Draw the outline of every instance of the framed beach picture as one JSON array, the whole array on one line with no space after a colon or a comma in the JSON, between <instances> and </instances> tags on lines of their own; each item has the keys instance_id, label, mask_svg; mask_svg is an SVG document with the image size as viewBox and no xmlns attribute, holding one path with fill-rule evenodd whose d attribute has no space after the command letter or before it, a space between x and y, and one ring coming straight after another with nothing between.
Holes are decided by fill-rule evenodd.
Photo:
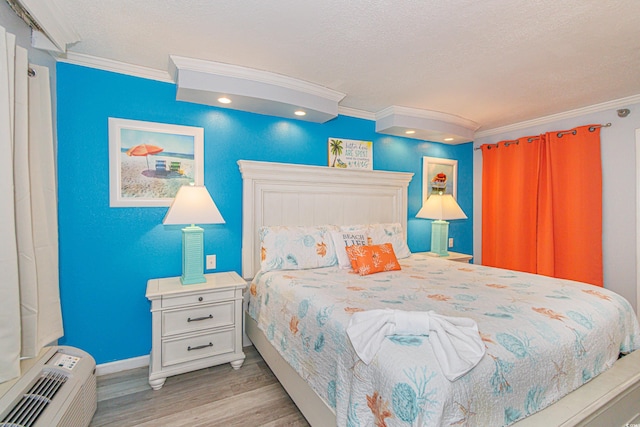
<instances>
[{"instance_id":1,"label":"framed beach picture","mask_svg":"<svg viewBox=\"0 0 640 427\"><path fill-rule=\"evenodd\" d=\"M355 169L373 169L373 160L372 141L367 141L353 140L338 138L328 138L328 167Z\"/></svg>"},{"instance_id":2,"label":"framed beach picture","mask_svg":"<svg viewBox=\"0 0 640 427\"><path fill-rule=\"evenodd\" d=\"M146 207L169 206L181 186L188 184L203 185L203 128L114 118L109 118L110 207Z\"/></svg>"},{"instance_id":3,"label":"framed beach picture","mask_svg":"<svg viewBox=\"0 0 640 427\"><path fill-rule=\"evenodd\" d=\"M457 199L457 173L458 161L449 159L430 157L423 157L423 178L422 186L423 192L422 197L423 203L431 193L434 186L444 188L444 193L453 195L454 198Z\"/></svg>"}]
</instances>

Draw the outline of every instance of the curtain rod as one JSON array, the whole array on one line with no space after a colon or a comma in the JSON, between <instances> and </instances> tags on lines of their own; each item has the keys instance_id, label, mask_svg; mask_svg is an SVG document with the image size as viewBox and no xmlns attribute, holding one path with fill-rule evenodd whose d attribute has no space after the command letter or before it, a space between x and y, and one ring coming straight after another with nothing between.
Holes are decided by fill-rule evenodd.
<instances>
[{"instance_id":1,"label":"curtain rod","mask_svg":"<svg viewBox=\"0 0 640 427\"><path fill-rule=\"evenodd\" d=\"M503 141L505 148L512 144L519 144L519 138L514 140L500 141L494 144L487 144L489 149L494 145L497 149L499 143ZM555 131L560 139L562 136L570 133L574 135L577 133L577 127L569 130L563 131ZM602 124L590 126L588 129L591 132L598 128L607 127L613 126L610 122L606 124ZM533 141L540 138L538 136L532 136L527 138L527 142L531 143ZM474 151L481 149L482 145L477 147L474 147Z\"/></svg>"}]
</instances>

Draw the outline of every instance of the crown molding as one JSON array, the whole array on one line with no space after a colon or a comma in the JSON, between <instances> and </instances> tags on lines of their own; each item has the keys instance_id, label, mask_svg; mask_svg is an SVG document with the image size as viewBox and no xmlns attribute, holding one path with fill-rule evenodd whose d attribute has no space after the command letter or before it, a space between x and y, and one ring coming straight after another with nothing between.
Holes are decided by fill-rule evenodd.
<instances>
[{"instance_id":1,"label":"crown molding","mask_svg":"<svg viewBox=\"0 0 640 427\"><path fill-rule=\"evenodd\" d=\"M348 116L350 117L363 119L373 121L375 120L375 113L348 107L340 106L339 105L338 110L339 115Z\"/></svg>"},{"instance_id":2,"label":"crown molding","mask_svg":"<svg viewBox=\"0 0 640 427\"><path fill-rule=\"evenodd\" d=\"M167 71L141 66L126 63L79 53L68 52L62 57L58 58L59 62L64 62L112 72L164 82L175 83Z\"/></svg>"},{"instance_id":3,"label":"crown molding","mask_svg":"<svg viewBox=\"0 0 640 427\"><path fill-rule=\"evenodd\" d=\"M66 51L67 45L75 43L81 40L80 36L56 5L52 0L20 0L20 4L31 16L44 31L46 35L57 48L62 52Z\"/></svg>"},{"instance_id":4,"label":"crown molding","mask_svg":"<svg viewBox=\"0 0 640 427\"><path fill-rule=\"evenodd\" d=\"M621 108L633 104L640 103L640 94L601 103L564 112L516 123L509 125L476 132L474 136L476 139L500 134L546 124L598 112Z\"/></svg>"}]
</instances>

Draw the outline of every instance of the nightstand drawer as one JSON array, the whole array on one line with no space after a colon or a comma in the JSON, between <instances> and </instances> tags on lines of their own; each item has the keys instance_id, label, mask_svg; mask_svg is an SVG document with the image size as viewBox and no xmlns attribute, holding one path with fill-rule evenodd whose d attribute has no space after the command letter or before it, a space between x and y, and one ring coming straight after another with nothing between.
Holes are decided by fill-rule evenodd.
<instances>
[{"instance_id":1,"label":"nightstand drawer","mask_svg":"<svg viewBox=\"0 0 640 427\"><path fill-rule=\"evenodd\" d=\"M235 345L234 338L234 329L207 333L184 338L163 340L162 345L162 366L168 366L203 358L234 352Z\"/></svg>"},{"instance_id":2,"label":"nightstand drawer","mask_svg":"<svg viewBox=\"0 0 640 427\"><path fill-rule=\"evenodd\" d=\"M168 336L183 333L192 332L219 327L234 325L234 311L235 305L233 301L229 301L224 303L201 306L170 311L168 310L162 312L162 336Z\"/></svg>"},{"instance_id":3,"label":"nightstand drawer","mask_svg":"<svg viewBox=\"0 0 640 427\"><path fill-rule=\"evenodd\" d=\"M162 297L162 307L167 308L197 304L205 304L213 302L217 302L227 300L232 300L235 295L235 290L233 289L224 290L215 292L202 292L185 295L175 296L168 296L166 295Z\"/></svg>"}]
</instances>

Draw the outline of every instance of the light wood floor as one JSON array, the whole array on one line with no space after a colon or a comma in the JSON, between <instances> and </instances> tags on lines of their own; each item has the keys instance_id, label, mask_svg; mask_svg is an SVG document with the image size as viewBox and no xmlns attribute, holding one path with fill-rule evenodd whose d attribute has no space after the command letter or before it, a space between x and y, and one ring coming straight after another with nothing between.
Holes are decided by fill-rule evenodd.
<instances>
[{"instance_id":1,"label":"light wood floor","mask_svg":"<svg viewBox=\"0 0 640 427\"><path fill-rule=\"evenodd\" d=\"M244 347L246 358L242 367L236 371L226 364L168 378L161 390L153 391L148 384L148 368L141 368L98 377L98 407L90 426L188 426L192 427L201 426L305 426L309 425L284 390L254 347Z\"/></svg>"}]
</instances>

